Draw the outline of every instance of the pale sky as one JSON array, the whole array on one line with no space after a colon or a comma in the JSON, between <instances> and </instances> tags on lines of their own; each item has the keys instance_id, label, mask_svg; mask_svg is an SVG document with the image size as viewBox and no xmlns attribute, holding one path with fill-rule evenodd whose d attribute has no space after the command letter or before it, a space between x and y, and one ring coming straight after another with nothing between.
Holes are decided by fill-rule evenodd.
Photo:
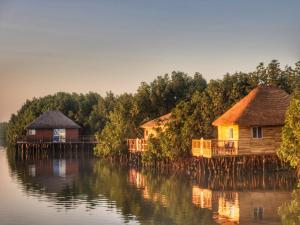
<instances>
[{"instance_id":1,"label":"pale sky","mask_svg":"<svg viewBox=\"0 0 300 225\"><path fill-rule=\"evenodd\" d=\"M150 82L157 76L176 70L187 72L192 75L196 72L202 73L206 79L221 78L226 72L253 71L260 61L267 63L276 58L284 65L292 65L300 59L300 0L250 0L117 0L102 1L90 0L0 0L0 121L7 121L21 106L25 100L61 91L84 93L94 91L103 94L110 89L117 94L124 92L134 92L142 81Z\"/></svg>"}]
</instances>

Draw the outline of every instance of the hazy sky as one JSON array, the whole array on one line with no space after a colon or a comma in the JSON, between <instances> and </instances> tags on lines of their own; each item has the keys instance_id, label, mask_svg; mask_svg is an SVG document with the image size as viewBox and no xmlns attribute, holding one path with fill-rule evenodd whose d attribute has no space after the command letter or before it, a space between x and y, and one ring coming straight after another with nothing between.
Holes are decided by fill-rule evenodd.
<instances>
[{"instance_id":1,"label":"hazy sky","mask_svg":"<svg viewBox=\"0 0 300 225\"><path fill-rule=\"evenodd\" d=\"M259 62L268 62L272 59L277 59L284 65L292 65L300 59L300 0L293 0L179 0L108 0L104 1L88 0L0 0L0 121L8 120L11 113L16 112L27 98L54 93L58 91L81 92L95 91L102 94L109 90L117 93L135 91L141 81L151 81L156 76L176 70L192 73L199 71L207 79L221 77L227 72L254 70Z\"/></svg>"}]
</instances>

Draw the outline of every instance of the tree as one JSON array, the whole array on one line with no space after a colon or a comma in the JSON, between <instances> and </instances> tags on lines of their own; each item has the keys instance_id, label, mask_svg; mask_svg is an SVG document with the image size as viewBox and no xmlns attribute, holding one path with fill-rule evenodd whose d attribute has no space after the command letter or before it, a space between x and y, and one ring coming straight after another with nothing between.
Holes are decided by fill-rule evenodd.
<instances>
[{"instance_id":1,"label":"tree","mask_svg":"<svg viewBox=\"0 0 300 225\"><path fill-rule=\"evenodd\" d=\"M281 218L282 224L285 225L293 225L300 224L300 190L298 189L297 189L293 191L292 195L292 199L290 202L286 203L284 203L280 208L279 206L278 212Z\"/></svg>"},{"instance_id":2,"label":"tree","mask_svg":"<svg viewBox=\"0 0 300 225\"><path fill-rule=\"evenodd\" d=\"M119 155L123 154L127 152L127 147L126 142L127 138L132 138L135 136L137 127L134 121L136 115L136 111L133 102L133 96L129 94L123 94L117 98L114 109L109 114L108 121L102 131L96 134L98 142L99 142L96 147L95 150L96 155L106 155L104 156L113 155Z\"/></svg>"},{"instance_id":3,"label":"tree","mask_svg":"<svg viewBox=\"0 0 300 225\"><path fill-rule=\"evenodd\" d=\"M2 139L2 141L5 141L6 137L7 128L8 124L7 122L3 122L1 123L0 124L0 143Z\"/></svg>"},{"instance_id":4,"label":"tree","mask_svg":"<svg viewBox=\"0 0 300 225\"><path fill-rule=\"evenodd\" d=\"M282 135L282 143L280 148L278 152L279 157L284 160L288 162L294 167L298 167L299 170L300 166L300 92L298 89L293 95L293 96L290 102L286 115L285 124L283 128Z\"/></svg>"}]
</instances>

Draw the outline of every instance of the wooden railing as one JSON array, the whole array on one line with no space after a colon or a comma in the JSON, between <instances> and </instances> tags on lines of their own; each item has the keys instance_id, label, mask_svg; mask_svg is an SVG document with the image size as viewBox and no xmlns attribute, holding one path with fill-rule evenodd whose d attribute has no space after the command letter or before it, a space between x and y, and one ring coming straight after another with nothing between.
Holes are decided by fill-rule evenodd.
<instances>
[{"instance_id":1,"label":"wooden railing","mask_svg":"<svg viewBox=\"0 0 300 225\"><path fill-rule=\"evenodd\" d=\"M198 157L203 157L210 158L216 156L224 156L237 155L238 153L238 141L236 140L218 140L214 139L210 140L196 139L198 140L192 140L192 155Z\"/></svg>"},{"instance_id":2,"label":"wooden railing","mask_svg":"<svg viewBox=\"0 0 300 225\"><path fill-rule=\"evenodd\" d=\"M97 142L95 136L91 135L84 135L74 138L62 138L58 140L56 140L52 138L48 138L31 136L26 136L20 137L17 141L17 143L92 143L96 144Z\"/></svg>"},{"instance_id":3,"label":"wooden railing","mask_svg":"<svg viewBox=\"0 0 300 225\"><path fill-rule=\"evenodd\" d=\"M136 138L138 139L129 139L127 140L128 148L130 152L142 152L146 150L147 145L147 141L144 139L140 139Z\"/></svg>"}]
</instances>

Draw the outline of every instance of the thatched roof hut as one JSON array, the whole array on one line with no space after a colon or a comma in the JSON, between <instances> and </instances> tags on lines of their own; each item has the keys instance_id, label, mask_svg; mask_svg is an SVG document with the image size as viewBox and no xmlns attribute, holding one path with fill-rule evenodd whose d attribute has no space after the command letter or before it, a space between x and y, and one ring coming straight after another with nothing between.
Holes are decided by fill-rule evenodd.
<instances>
[{"instance_id":1,"label":"thatched roof hut","mask_svg":"<svg viewBox=\"0 0 300 225\"><path fill-rule=\"evenodd\" d=\"M245 97L237 103L231 108L227 111L221 116L213 122L213 126L228 125L253 126L271 126L284 125L285 115L288 106L290 101L290 96L284 91L273 86L259 86L253 90Z\"/></svg>"},{"instance_id":2,"label":"thatched roof hut","mask_svg":"<svg viewBox=\"0 0 300 225\"><path fill-rule=\"evenodd\" d=\"M246 96L213 122L213 125L217 127L218 134L217 139L200 141L202 140L193 140L193 155L198 156L211 157L223 155L248 155L271 154L275 154L281 143L281 136L282 128L284 124L286 111L289 105L290 97L285 91L273 86L258 86Z\"/></svg>"},{"instance_id":3,"label":"thatched roof hut","mask_svg":"<svg viewBox=\"0 0 300 225\"><path fill-rule=\"evenodd\" d=\"M81 127L76 123L66 116L61 112L57 110L53 110L55 111L49 111L45 112L28 125L27 124L26 129L74 129L80 129Z\"/></svg>"}]
</instances>

